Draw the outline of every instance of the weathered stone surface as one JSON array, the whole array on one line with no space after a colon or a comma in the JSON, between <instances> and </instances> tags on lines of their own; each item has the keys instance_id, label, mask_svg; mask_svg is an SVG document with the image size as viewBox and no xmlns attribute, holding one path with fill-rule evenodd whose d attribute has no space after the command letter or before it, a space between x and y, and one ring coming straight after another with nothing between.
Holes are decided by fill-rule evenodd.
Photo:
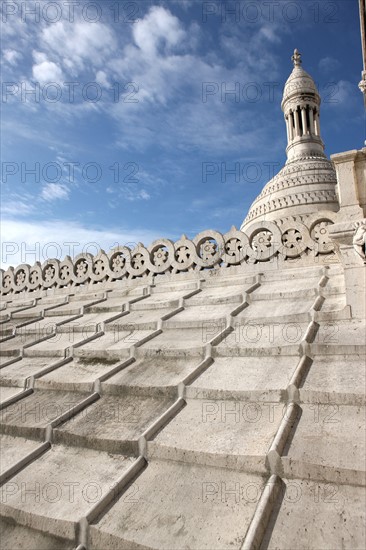
<instances>
[{"instance_id":1,"label":"weathered stone surface","mask_svg":"<svg viewBox=\"0 0 366 550\"><path fill-rule=\"evenodd\" d=\"M333 549L349 548L360 550L364 547L365 538L364 507L366 494L364 487L359 487L310 481L302 479L284 479L283 499L275 503L274 511L262 544L261 549L280 550L301 550L326 548Z\"/></svg>"},{"instance_id":2,"label":"weathered stone surface","mask_svg":"<svg viewBox=\"0 0 366 550\"><path fill-rule=\"evenodd\" d=\"M24 350L24 356L29 357L64 357L66 350L82 342L94 334L94 331L90 332L80 333L79 332L63 333L59 332L47 339Z\"/></svg>"},{"instance_id":3,"label":"weathered stone surface","mask_svg":"<svg viewBox=\"0 0 366 550\"><path fill-rule=\"evenodd\" d=\"M266 473L265 457L283 416L283 405L260 402L249 402L238 400L207 400L188 400L185 408L155 439L148 444L148 451L149 457L155 457L192 463L240 470L249 472ZM184 426L190 426L190 436L188 441L185 434Z\"/></svg>"},{"instance_id":4,"label":"weathered stone surface","mask_svg":"<svg viewBox=\"0 0 366 550\"><path fill-rule=\"evenodd\" d=\"M103 391L119 395L123 393L136 393L140 395L165 394L176 395L177 385L198 366L199 362L198 358L169 357L165 357L158 354L156 356L146 357L138 360L117 374L107 380L103 384Z\"/></svg>"},{"instance_id":5,"label":"weathered stone surface","mask_svg":"<svg viewBox=\"0 0 366 550\"><path fill-rule=\"evenodd\" d=\"M19 473L2 487L2 513L5 517L13 519L23 526L38 530L70 540L74 540L77 523L93 506L110 489L121 474L131 463L132 459L88 449L84 449L55 445L35 462L29 465L24 471Z\"/></svg>"},{"instance_id":6,"label":"weathered stone surface","mask_svg":"<svg viewBox=\"0 0 366 550\"><path fill-rule=\"evenodd\" d=\"M247 319L239 319L235 324L235 329L217 346L221 353L227 348L230 355L236 349L244 348L263 350L269 349L272 350L276 349L285 354L287 349L297 347L304 341L310 323L298 322L278 322L275 318L270 322L265 323L259 322L248 316Z\"/></svg>"},{"instance_id":7,"label":"weathered stone surface","mask_svg":"<svg viewBox=\"0 0 366 550\"><path fill-rule=\"evenodd\" d=\"M133 326L128 329L129 330L122 329L107 333L99 338L93 340L74 350L74 356L85 358L101 358L116 359L129 356L130 349L146 338L153 334L153 331L149 330L140 330Z\"/></svg>"},{"instance_id":8,"label":"weathered stone surface","mask_svg":"<svg viewBox=\"0 0 366 550\"><path fill-rule=\"evenodd\" d=\"M21 526L12 522L5 521L0 518L0 537L2 541L2 550L23 550L25 542L28 550L72 550L74 546L71 541L67 541L50 535Z\"/></svg>"},{"instance_id":9,"label":"weathered stone surface","mask_svg":"<svg viewBox=\"0 0 366 550\"><path fill-rule=\"evenodd\" d=\"M94 382L100 377L112 370L112 369L121 362L117 360L105 360L76 358L36 380L35 387L42 389L54 389L66 391L76 391L83 392L92 391Z\"/></svg>"},{"instance_id":10,"label":"weathered stone surface","mask_svg":"<svg viewBox=\"0 0 366 550\"><path fill-rule=\"evenodd\" d=\"M366 405L365 386L366 380L365 359L365 355L338 355L321 356L319 355L315 357L310 369L300 389L300 399L305 402L310 403L318 403L338 405L344 404L351 405Z\"/></svg>"},{"instance_id":11,"label":"weathered stone surface","mask_svg":"<svg viewBox=\"0 0 366 550\"><path fill-rule=\"evenodd\" d=\"M0 403L2 403L12 397L22 392L22 389L19 387L8 387L0 386Z\"/></svg>"},{"instance_id":12,"label":"weathered stone surface","mask_svg":"<svg viewBox=\"0 0 366 550\"><path fill-rule=\"evenodd\" d=\"M0 437L1 459L0 464L0 473L2 474L11 467L28 454L33 451L39 446L39 442L33 440L1 434Z\"/></svg>"},{"instance_id":13,"label":"weathered stone surface","mask_svg":"<svg viewBox=\"0 0 366 550\"><path fill-rule=\"evenodd\" d=\"M75 405L83 400L87 394L72 392L65 392L36 390L33 394L9 406L0 412L1 424L0 428L3 433L15 436L18 435L35 439L45 439L45 434L46 426L54 420L71 409Z\"/></svg>"},{"instance_id":14,"label":"weathered stone surface","mask_svg":"<svg viewBox=\"0 0 366 550\"><path fill-rule=\"evenodd\" d=\"M25 382L26 378L32 376L46 367L51 364L48 358L24 358L0 370L0 383L6 385L23 387Z\"/></svg>"},{"instance_id":15,"label":"weathered stone surface","mask_svg":"<svg viewBox=\"0 0 366 550\"><path fill-rule=\"evenodd\" d=\"M196 327L201 328L205 326L209 326L211 323L224 324L225 329L225 319L235 308L235 303L233 304L228 304L193 306L187 304L187 308L170 319L164 322L164 327L171 329Z\"/></svg>"},{"instance_id":16,"label":"weathered stone surface","mask_svg":"<svg viewBox=\"0 0 366 550\"><path fill-rule=\"evenodd\" d=\"M189 357L202 355L204 347L208 342L222 330L222 326L215 324L213 328L210 322L203 322L200 328L187 328L183 331L178 329L165 329L161 334L150 340L141 346L141 351L148 350L154 353L172 353L176 355L180 354Z\"/></svg>"},{"instance_id":17,"label":"weathered stone surface","mask_svg":"<svg viewBox=\"0 0 366 550\"><path fill-rule=\"evenodd\" d=\"M284 390L289 383L298 361L295 357L291 356L273 357L217 357L212 365L189 386L186 391L187 397L203 399L237 399L241 401L267 401L274 402L284 400Z\"/></svg>"},{"instance_id":18,"label":"weathered stone surface","mask_svg":"<svg viewBox=\"0 0 366 550\"><path fill-rule=\"evenodd\" d=\"M99 522L91 527L90 548L94 550L105 548L112 550L128 550L142 548L177 550L188 548L195 550L208 550L239 549L254 512L258 495L265 482L260 476L218 468L206 467L178 462L153 460L147 469Z\"/></svg>"},{"instance_id":19,"label":"weathered stone surface","mask_svg":"<svg viewBox=\"0 0 366 550\"><path fill-rule=\"evenodd\" d=\"M62 426L54 431L55 441L70 445L81 446L105 451L109 453L118 453L130 455L138 455L138 439L149 426L172 404L174 400L153 398L121 397L105 395Z\"/></svg>"},{"instance_id":20,"label":"weathered stone surface","mask_svg":"<svg viewBox=\"0 0 366 550\"><path fill-rule=\"evenodd\" d=\"M322 344L328 344L334 346L341 346L350 343L361 346L366 346L366 322L363 320L340 320L333 323L330 322L321 324L315 341Z\"/></svg>"},{"instance_id":21,"label":"weathered stone surface","mask_svg":"<svg viewBox=\"0 0 366 550\"><path fill-rule=\"evenodd\" d=\"M365 459L366 443L364 435L366 430L365 408L330 403L325 404L302 404L301 409L301 415L295 430L291 436L285 453L282 459L285 476L320 481L328 481L332 483L340 483L356 485L365 485L366 481L365 472Z\"/></svg>"}]
</instances>

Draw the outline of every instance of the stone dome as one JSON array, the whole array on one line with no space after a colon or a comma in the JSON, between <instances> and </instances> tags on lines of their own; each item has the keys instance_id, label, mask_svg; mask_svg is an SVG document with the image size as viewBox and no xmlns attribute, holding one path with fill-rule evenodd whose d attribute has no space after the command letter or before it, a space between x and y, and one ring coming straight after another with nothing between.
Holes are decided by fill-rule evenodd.
<instances>
[{"instance_id":1,"label":"stone dome","mask_svg":"<svg viewBox=\"0 0 366 550\"><path fill-rule=\"evenodd\" d=\"M303 94L315 94L319 96L319 93L312 77L303 69L301 65L296 65L291 74L287 80L284 89L282 105L282 109L285 102L298 94L299 92Z\"/></svg>"},{"instance_id":2,"label":"stone dome","mask_svg":"<svg viewBox=\"0 0 366 550\"><path fill-rule=\"evenodd\" d=\"M274 221L279 223L288 218L292 218L302 220L320 210L333 212L338 211L339 205L336 193L336 175L333 165L324 154L324 146L320 133L320 106L321 100L316 86L312 78L301 66L301 56L296 49L292 57L294 68L286 83L281 105L286 123L288 144L286 149L287 159L286 164L274 178L268 182L260 194L253 203L240 229L245 230L253 223L264 221Z\"/></svg>"},{"instance_id":3,"label":"stone dome","mask_svg":"<svg viewBox=\"0 0 366 550\"><path fill-rule=\"evenodd\" d=\"M268 182L258 197L254 201L242 226L243 231L252 223L260 221L276 221L280 224L284 220L290 217L301 220L319 211L329 210L334 212L338 211L339 207L336 191L336 174L332 163L327 158L320 156L302 156L286 164L275 177Z\"/></svg>"}]
</instances>

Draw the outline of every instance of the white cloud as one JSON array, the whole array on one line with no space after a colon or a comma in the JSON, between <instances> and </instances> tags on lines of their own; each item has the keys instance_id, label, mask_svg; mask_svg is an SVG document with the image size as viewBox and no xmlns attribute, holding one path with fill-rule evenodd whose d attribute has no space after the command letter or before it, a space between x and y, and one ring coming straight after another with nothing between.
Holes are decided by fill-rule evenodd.
<instances>
[{"instance_id":1,"label":"white cloud","mask_svg":"<svg viewBox=\"0 0 366 550\"><path fill-rule=\"evenodd\" d=\"M16 66L18 62L22 57L21 53L15 50L11 49L6 49L4 52L3 57L6 62L13 66Z\"/></svg>"},{"instance_id":2,"label":"white cloud","mask_svg":"<svg viewBox=\"0 0 366 550\"><path fill-rule=\"evenodd\" d=\"M102 66L108 58L117 48L117 42L113 30L108 26L102 23L72 22L60 21L43 29L41 36L41 41L54 56L59 59L65 69L75 76L78 72L87 68Z\"/></svg>"},{"instance_id":3,"label":"white cloud","mask_svg":"<svg viewBox=\"0 0 366 550\"><path fill-rule=\"evenodd\" d=\"M104 249L107 253L115 247L125 245L131 248L140 241L147 245L162 236L159 233L147 230L136 229L128 230L113 229L105 230L88 228L76 222L62 220L39 222L2 219L1 224L2 241L1 246L2 268L6 269L9 265L16 266L22 263L33 265L37 260L43 263L46 259L54 258L63 260L66 255L74 256L83 251L95 255L100 248Z\"/></svg>"},{"instance_id":4,"label":"white cloud","mask_svg":"<svg viewBox=\"0 0 366 550\"><path fill-rule=\"evenodd\" d=\"M42 188L41 196L44 200L48 201L52 201L60 199L68 199L70 191L65 185L52 183L48 183Z\"/></svg>"},{"instance_id":5,"label":"white cloud","mask_svg":"<svg viewBox=\"0 0 366 550\"><path fill-rule=\"evenodd\" d=\"M274 43L280 43L281 39L277 30L271 26L269 25L263 25L258 34L266 38L269 42Z\"/></svg>"},{"instance_id":6,"label":"white cloud","mask_svg":"<svg viewBox=\"0 0 366 550\"><path fill-rule=\"evenodd\" d=\"M8 200L2 201L1 208L1 216L7 215L10 216L26 216L35 211L35 207L32 201L32 197L13 196Z\"/></svg>"},{"instance_id":7,"label":"white cloud","mask_svg":"<svg viewBox=\"0 0 366 550\"><path fill-rule=\"evenodd\" d=\"M55 63L51 61L42 61L41 63L34 65L32 70L34 79L42 84L57 82L61 82L63 79L63 75L62 71L59 66Z\"/></svg>"},{"instance_id":8,"label":"white cloud","mask_svg":"<svg viewBox=\"0 0 366 550\"><path fill-rule=\"evenodd\" d=\"M133 28L133 36L136 44L147 56L155 56L159 48L164 48L169 51L182 42L186 36L186 34L178 18L171 14L171 12L160 6L153 6L146 16L135 24Z\"/></svg>"},{"instance_id":9,"label":"white cloud","mask_svg":"<svg viewBox=\"0 0 366 550\"><path fill-rule=\"evenodd\" d=\"M319 61L319 69L323 72L328 74L333 72L337 70L340 66L340 62L336 59L330 56L326 56Z\"/></svg>"},{"instance_id":10,"label":"white cloud","mask_svg":"<svg viewBox=\"0 0 366 550\"><path fill-rule=\"evenodd\" d=\"M144 200L149 200L151 197L148 192L143 189L142 189L139 194L140 198Z\"/></svg>"},{"instance_id":11,"label":"white cloud","mask_svg":"<svg viewBox=\"0 0 366 550\"><path fill-rule=\"evenodd\" d=\"M47 61L47 56L44 52L36 51L38 50L33 50L32 55L34 60L36 64L40 64L46 61Z\"/></svg>"},{"instance_id":12,"label":"white cloud","mask_svg":"<svg viewBox=\"0 0 366 550\"><path fill-rule=\"evenodd\" d=\"M95 79L97 83L106 88L110 87L110 84L108 80L107 75L104 71L101 70L97 72L96 75Z\"/></svg>"}]
</instances>

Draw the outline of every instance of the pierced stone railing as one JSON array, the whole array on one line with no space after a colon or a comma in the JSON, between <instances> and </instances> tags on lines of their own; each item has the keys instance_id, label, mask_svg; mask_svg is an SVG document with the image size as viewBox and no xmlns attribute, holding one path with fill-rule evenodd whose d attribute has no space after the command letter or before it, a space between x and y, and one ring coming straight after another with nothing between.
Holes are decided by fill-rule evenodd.
<instances>
[{"instance_id":1,"label":"pierced stone railing","mask_svg":"<svg viewBox=\"0 0 366 550\"><path fill-rule=\"evenodd\" d=\"M43 264L37 262L32 266L22 264L15 268L10 267L5 271L1 269L1 295L11 295L25 291L29 292L54 288L59 288L142 277L147 275L185 272L189 271L267 262L279 256L284 260L311 256L319 258L334 256L334 246L328 235L327 225L332 224L334 216L331 212L319 213L306 225L297 221L286 221L280 226L273 222L259 222L250 226L246 234L234 227L224 235L218 232L209 230L198 234L192 241L183 235L176 243L166 239L155 240L148 248L140 243L132 250L125 246L117 247L107 254L102 249L95 257L87 253L78 255L73 260L68 256L62 261L55 259L46 260Z\"/></svg>"}]
</instances>

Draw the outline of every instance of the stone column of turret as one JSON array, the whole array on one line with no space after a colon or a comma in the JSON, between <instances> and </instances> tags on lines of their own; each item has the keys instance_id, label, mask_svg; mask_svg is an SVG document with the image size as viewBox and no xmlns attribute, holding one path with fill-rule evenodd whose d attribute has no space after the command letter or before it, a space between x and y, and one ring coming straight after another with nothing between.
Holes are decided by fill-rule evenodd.
<instances>
[{"instance_id":1,"label":"stone column of turret","mask_svg":"<svg viewBox=\"0 0 366 550\"><path fill-rule=\"evenodd\" d=\"M319 156L324 156L324 145L321 139L320 133L319 114L321 99L312 77L302 68L301 54L296 49L292 58L294 64L294 68L285 86L283 99L281 106L286 118L290 112L294 112L295 116L295 128L296 130L294 139L288 142L286 152L289 161L299 156L316 153ZM309 112L309 132L307 132L307 122L306 113Z\"/></svg>"}]
</instances>

